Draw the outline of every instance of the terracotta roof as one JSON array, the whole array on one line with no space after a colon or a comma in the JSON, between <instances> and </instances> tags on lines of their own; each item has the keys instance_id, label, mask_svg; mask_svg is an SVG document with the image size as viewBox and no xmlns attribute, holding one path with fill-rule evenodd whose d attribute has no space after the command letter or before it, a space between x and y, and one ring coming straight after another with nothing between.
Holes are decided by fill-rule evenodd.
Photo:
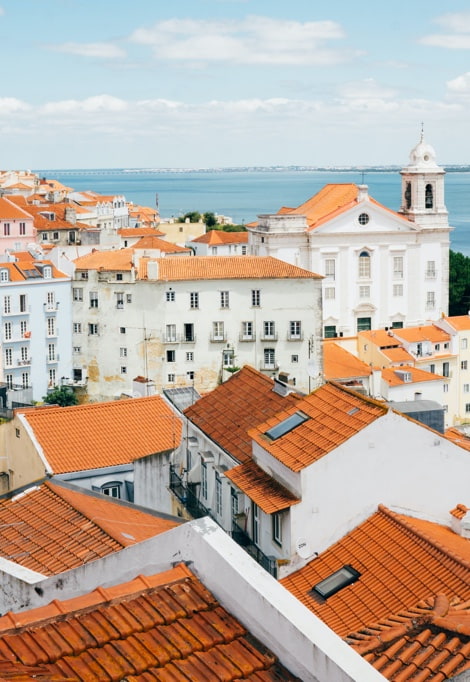
<instances>
[{"instance_id":1,"label":"terracotta roof","mask_svg":"<svg viewBox=\"0 0 470 682\"><path fill-rule=\"evenodd\" d=\"M46 482L38 486L33 486L10 498L0 499L0 556L29 569L48 576L57 574L109 554L175 527L178 523L142 511L132 505L124 505L104 495L81 492L68 486Z\"/></svg>"},{"instance_id":2,"label":"terracotta roof","mask_svg":"<svg viewBox=\"0 0 470 682\"><path fill-rule=\"evenodd\" d=\"M453 426L445 431L445 437L458 445L463 448L470 451L470 437L467 436L458 429Z\"/></svg>"},{"instance_id":3,"label":"terracotta roof","mask_svg":"<svg viewBox=\"0 0 470 682\"><path fill-rule=\"evenodd\" d=\"M466 315L446 317L444 319L457 331L465 331L470 330L470 315Z\"/></svg>"},{"instance_id":4,"label":"terracotta roof","mask_svg":"<svg viewBox=\"0 0 470 682\"><path fill-rule=\"evenodd\" d=\"M210 230L204 234L191 240L191 242L199 243L203 243L211 245L219 245L243 243L244 244L248 243L248 234L246 231L234 232L228 232L220 230Z\"/></svg>"},{"instance_id":5,"label":"terracotta roof","mask_svg":"<svg viewBox=\"0 0 470 682\"><path fill-rule=\"evenodd\" d=\"M150 236L161 237L166 234L154 228L150 227L140 227L138 228L122 228L118 230L118 234L123 238L130 237L134 237L138 238L146 236Z\"/></svg>"},{"instance_id":6,"label":"terracotta roof","mask_svg":"<svg viewBox=\"0 0 470 682\"><path fill-rule=\"evenodd\" d=\"M450 334L433 325L425 325L427 326L410 327L399 329L395 329L394 332L395 336L399 339L403 339L410 343L414 342L429 341L433 343L437 343L448 342L450 339Z\"/></svg>"},{"instance_id":7,"label":"terracotta roof","mask_svg":"<svg viewBox=\"0 0 470 682\"><path fill-rule=\"evenodd\" d=\"M369 376L372 370L368 365L349 352L337 343L325 341L323 345L324 375L326 380L345 378L362 377Z\"/></svg>"},{"instance_id":8,"label":"terracotta roof","mask_svg":"<svg viewBox=\"0 0 470 682\"><path fill-rule=\"evenodd\" d=\"M308 466L339 446L371 423L385 414L388 408L374 400L364 397L337 384L327 383L303 399L298 401L295 407L290 408L250 430L249 434L260 446L293 471L299 471ZM272 441L265 433L296 412L301 412L309 418L292 430Z\"/></svg>"},{"instance_id":9,"label":"terracotta roof","mask_svg":"<svg viewBox=\"0 0 470 682\"><path fill-rule=\"evenodd\" d=\"M191 249L179 246L153 235L147 235L141 237L133 246L134 249L157 249L162 252L170 254L173 253L185 253L190 256L192 253Z\"/></svg>"},{"instance_id":10,"label":"terracotta roof","mask_svg":"<svg viewBox=\"0 0 470 682\"><path fill-rule=\"evenodd\" d=\"M360 331L357 336L359 341L363 341L365 340L380 348L389 347L397 347L401 346L401 341L394 337L392 332L386 331L382 329L375 330Z\"/></svg>"},{"instance_id":11,"label":"terracotta roof","mask_svg":"<svg viewBox=\"0 0 470 682\"><path fill-rule=\"evenodd\" d=\"M56 268L51 261L34 259L32 255L27 252L11 252L18 259L13 262L5 262L0 264L0 269L9 271L9 281L14 282L32 280L36 281L44 276L37 265L45 265L51 268L51 279L57 279L68 278L68 276Z\"/></svg>"},{"instance_id":12,"label":"terracotta roof","mask_svg":"<svg viewBox=\"0 0 470 682\"><path fill-rule=\"evenodd\" d=\"M468 513L469 509L466 505L460 504L458 504L454 509L450 511L450 514L454 517L460 520Z\"/></svg>"},{"instance_id":13,"label":"terracotta roof","mask_svg":"<svg viewBox=\"0 0 470 682\"><path fill-rule=\"evenodd\" d=\"M94 250L88 254L73 260L77 270L91 270L114 271L129 271L133 268L132 261L134 251L130 248L104 251L98 250Z\"/></svg>"},{"instance_id":14,"label":"terracotta roof","mask_svg":"<svg viewBox=\"0 0 470 682\"><path fill-rule=\"evenodd\" d=\"M359 632L351 634L346 641L388 680L399 682L406 680L437 682L452 679L470 667L470 602L461 602L457 599L449 600L445 594L440 594L433 598L419 602L415 607L401 611L381 622L363 629Z\"/></svg>"},{"instance_id":15,"label":"terracotta roof","mask_svg":"<svg viewBox=\"0 0 470 682\"><path fill-rule=\"evenodd\" d=\"M0 197L0 220L31 220L31 215L21 208L15 203L4 197Z\"/></svg>"},{"instance_id":16,"label":"terracotta roof","mask_svg":"<svg viewBox=\"0 0 470 682\"><path fill-rule=\"evenodd\" d=\"M64 407L44 407L25 410L22 415L33 431L48 463L55 474L92 469L128 463L151 454L171 450L179 444L181 435L181 423L179 419L161 397L157 395L148 397Z\"/></svg>"},{"instance_id":17,"label":"terracotta roof","mask_svg":"<svg viewBox=\"0 0 470 682\"><path fill-rule=\"evenodd\" d=\"M343 637L368 625L415 604L419 601L439 592L458 596L464 600L470 599L470 542L448 528L395 513L380 505L378 511L318 557L296 572L281 580L282 584L339 635ZM350 565L361 574L357 581L324 600L311 593L312 587L345 565Z\"/></svg>"},{"instance_id":18,"label":"terracotta roof","mask_svg":"<svg viewBox=\"0 0 470 682\"><path fill-rule=\"evenodd\" d=\"M399 366L401 367L388 368L382 369L382 379L392 387L395 386L401 386L405 384L410 384L441 380L442 380L442 376L411 366ZM401 375L399 374L405 372L410 376L410 381L405 381Z\"/></svg>"},{"instance_id":19,"label":"terracotta roof","mask_svg":"<svg viewBox=\"0 0 470 682\"><path fill-rule=\"evenodd\" d=\"M168 281L186 280L249 279L321 279L320 275L311 272L272 257L250 256L197 256L189 258L164 258L159 261L159 278Z\"/></svg>"},{"instance_id":20,"label":"terracotta roof","mask_svg":"<svg viewBox=\"0 0 470 682\"><path fill-rule=\"evenodd\" d=\"M249 366L244 366L241 370L184 411L185 416L211 439L241 463L251 459L252 451L252 442L247 432L249 428L270 416L277 414L287 406L294 406L298 399L292 394L284 397L273 391L274 381Z\"/></svg>"},{"instance_id":21,"label":"terracotta roof","mask_svg":"<svg viewBox=\"0 0 470 682\"><path fill-rule=\"evenodd\" d=\"M415 358L407 351L403 348L399 347L387 349L381 349L380 352L392 363L396 363L405 364L409 365L415 361Z\"/></svg>"},{"instance_id":22,"label":"terracotta roof","mask_svg":"<svg viewBox=\"0 0 470 682\"><path fill-rule=\"evenodd\" d=\"M100 588L81 597L62 602L55 600L45 607L13 614L9 613L0 619L0 658L14 666L18 675L32 666L39 666L47 680L54 680L54 674L66 679L99 682L106 680L126 680L132 682L191 680L249 680L263 682L294 682L294 678L263 645L256 641L185 566L181 565L162 574L150 576L140 576L131 582L104 589Z\"/></svg>"},{"instance_id":23,"label":"terracotta roof","mask_svg":"<svg viewBox=\"0 0 470 682\"><path fill-rule=\"evenodd\" d=\"M226 477L231 481L266 513L270 514L281 511L299 503L301 500L296 497L259 467L254 461L248 461L225 472Z\"/></svg>"}]
</instances>

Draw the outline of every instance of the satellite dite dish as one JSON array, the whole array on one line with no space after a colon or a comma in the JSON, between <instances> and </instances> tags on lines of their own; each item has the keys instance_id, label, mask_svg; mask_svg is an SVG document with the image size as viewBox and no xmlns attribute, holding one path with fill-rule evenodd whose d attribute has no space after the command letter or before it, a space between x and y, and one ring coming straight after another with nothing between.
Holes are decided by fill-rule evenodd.
<instances>
[{"instance_id":1,"label":"satellite dite dish","mask_svg":"<svg viewBox=\"0 0 470 682\"><path fill-rule=\"evenodd\" d=\"M312 551L310 545L310 544L306 538L301 537L296 540L296 553L303 559L307 559L312 555Z\"/></svg>"},{"instance_id":2,"label":"satellite dite dish","mask_svg":"<svg viewBox=\"0 0 470 682\"><path fill-rule=\"evenodd\" d=\"M315 360L311 359L310 359L307 364L307 375L313 378L317 377L319 373L318 366L317 362Z\"/></svg>"}]
</instances>

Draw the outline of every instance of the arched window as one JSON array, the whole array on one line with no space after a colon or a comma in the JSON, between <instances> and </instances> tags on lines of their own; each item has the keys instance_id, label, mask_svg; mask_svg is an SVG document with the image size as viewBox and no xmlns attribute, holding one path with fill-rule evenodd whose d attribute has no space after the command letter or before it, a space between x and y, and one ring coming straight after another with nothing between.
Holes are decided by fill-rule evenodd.
<instances>
[{"instance_id":1,"label":"arched window","mask_svg":"<svg viewBox=\"0 0 470 682\"><path fill-rule=\"evenodd\" d=\"M359 263L358 272L359 278L370 278L371 274L371 263L370 254L366 251L362 251L359 255Z\"/></svg>"},{"instance_id":2,"label":"arched window","mask_svg":"<svg viewBox=\"0 0 470 682\"><path fill-rule=\"evenodd\" d=\"M431 184L427 184L425 188L425 208L433 208L433 188Z\"/></svg>"},{"instance_id":3,"label":"arched window","mask_svg":"<svg viewBox=\"0 0 470 682\"><path fill-rule=\"evenodd\" d=\"M411 209L411 183L407 181L405 192L405 204L407 209Z\"/></svg>"}]
</instances>

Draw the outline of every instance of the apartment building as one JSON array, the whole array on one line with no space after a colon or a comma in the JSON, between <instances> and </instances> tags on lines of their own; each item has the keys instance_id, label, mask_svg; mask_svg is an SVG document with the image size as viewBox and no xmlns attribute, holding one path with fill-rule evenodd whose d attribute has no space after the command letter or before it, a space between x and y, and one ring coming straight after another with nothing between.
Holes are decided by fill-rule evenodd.
<instances>
[{"instance_id":1,"label":"apartment building","mask_svg":"<svg viewBox=\"0 0 470 682\"><path fill-rule=\"evenodd\" d=\"M165 388L192 386L199 392L210 390L225 380L239 367L249 363L270 377L279 376L299 390L308 391L315 387L321 374L321 276L272 258L240 257L179 257L150 258L136 249L124 249L113 252L95 252L76 260L72 293L73 303L73 370L71 380L85 385L88 399L110 398L131 390L133 377L143 376L153 381L158 392Z\"/></svg>"}]
</instances>

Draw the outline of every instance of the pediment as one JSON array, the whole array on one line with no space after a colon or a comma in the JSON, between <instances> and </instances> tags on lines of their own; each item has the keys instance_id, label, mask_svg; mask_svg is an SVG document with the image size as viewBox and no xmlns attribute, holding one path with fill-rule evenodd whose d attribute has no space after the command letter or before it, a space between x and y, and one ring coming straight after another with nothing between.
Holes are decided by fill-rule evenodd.
<instances>
[{"instance_id":1,"label":"pediment","mask_svg":"<svg viewBox=\"0 0 470 682\"><path fill-rule=\"evenodd\" d=\"M413 233L420 230L414 223L392 211L372 201L366 200L344 211L310 230L311 234L317 233L320 234L348 233L353 234L367 234L365 235L393 232Z\"/></svg>"}]
</instances>

